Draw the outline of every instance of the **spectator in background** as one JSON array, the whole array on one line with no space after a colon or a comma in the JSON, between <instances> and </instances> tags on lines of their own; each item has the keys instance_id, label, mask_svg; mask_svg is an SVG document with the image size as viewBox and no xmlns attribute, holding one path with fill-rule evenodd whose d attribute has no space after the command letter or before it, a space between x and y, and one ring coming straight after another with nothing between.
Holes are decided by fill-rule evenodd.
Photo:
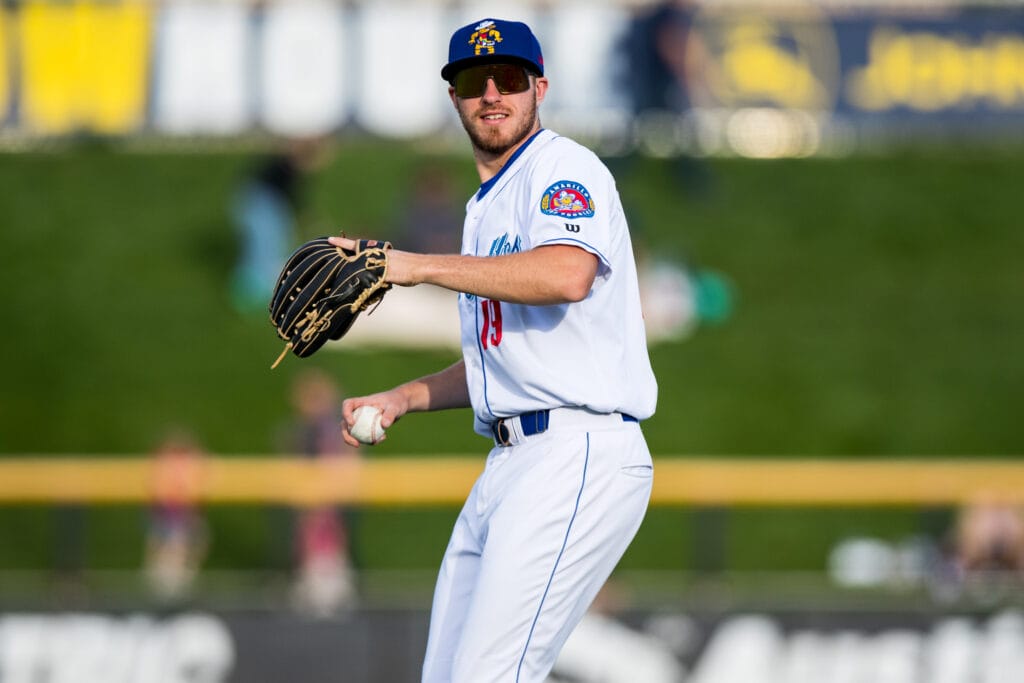
<instances>
[{"instance_id":1,"label":"spectator in background","mask_svg":"<svg viewBox=\"0 0 1024 683\"><path fill-rule=\"evenodd\" d=\"M649 112L672 112L678 114L687 112L690 108L689 81L687 52L696 4L691 0L671 0L640 10L634 19L627 39L632 99L635 114L639 116Z\"/></svg>"},{"instance_id":2,"label":"spectator in background","mask_svg":"<svg viewBox=\"0 0 1024 683\"><path fill-rule=\"evenodd\" d=\"M459 253L461 245L458 240L458 230L463 224L463 202L458 200L451 174L440 165L428 163L418 168L414 176L409 199L404 212L399 218L400 248L421 253Z\"/></svg>"},{"instance_id":3,"label":"spectator in background","mask_svg":"<svg viewBox=\"0 0 1024 683\"><path fill-rule=\"evenodd\" d=\"M989 495L981 495L959 509L955 521L936 549L931 567L930 588L934 597L941 602L953 602L964 598L987 605L995 604L1011 596L1018 596L1024 581L1024 510L1018 505L1002 501Z\"/></svg>"},{"instance_id":4,"label":"spectator in background","mask_svg":"<svg viewBox=\"0 0 1024 683\"><path fill-rule=\"evenodd\" d=\"M685 140L696 141L696 130L690 117L693 59L691 54L699 45L693 26L697 5L696 0L670 0L657 5L639 10L632 23L624 45L628 67L627 89L631 95L638 143L641 149L655 156L672 158L675 172L684 189L692 194L699 194L707 189L709 179L706 167L695 158Z\"/></svg>"},{"instance_id":5,"label":"spectator in background","mask_svg":"<svg viewBox=\"0 0 1024 683\"><path fill-rule=\"evenodd\" d=\"M239 250L231 285L232 302L238 311L245 313L265 311L281 267L291 252L303 203L304 186L308 175L323 163L327 143L321 139L298 139L285 142L278 151L261 160L245 178L234 199L232 214L239 240Z\"/></svg>"},{"instance_id":6,"label":"spectator in background","mask_svg":"<svg viewBox=\"0 0 1024 683\"><path fill-rule=\"evenodd\" d=\"M993 572L1010 572L1020 574L1024 571L1024 513L1018 506L992 499L984 498L961 509L955 530L956 562L962 574Z\"/></svg>"},{"instance_id":7,"label":"spectator in background","mask_svg":"<svg viewBox=\"0 0 1024 683\"><path fill-rule=\"evenodd\" d=\"M297 609L318 616L328 616L353 606L356 598L356 589L350 542L351 511L327 504L302 507L295 511L295 545L297 572L293 596ZM343 441L338 425L341 419L341 395L338 387L327 374L312 368L298 375L292 383L291 402L296 417L287 429L283 445L289 452L308 458L355 458L359 453Z\"/></svg>"},{"instance_id":8,"label":"spectator in background","mask_svg":"<svg viewBox=\"0 0 1024 683\"><path fill-rule=\"evenodd\" d=\"M694 26L698 4L697 0L670 0L637 9L622 47L628 67L625 88L631 96L637 145L641 151L652 156L670 159L673 176L671 182L693 197L704 197L710 188L710 176L706 165L693 155L691 146L697 138L694 119L690 118L693 53L700 45ZM626 206L635 227L639 281L648 340L652 342L677 341L687 337L701 324L718 324L730 318L735 298L732 284L726 275L673 257L657 246L645 244L643 237L647 206Z\"/></svg>"},{"instance_id":9,"label":"spectator in background","mask_svg":"<svg viewBox=\"0 0 1024 683\"><path fill-rule=\"evenodd\" d=\"M152 505L150 511L144 562L145 576L151 592L162 601L175 602L188 597L208 548L210 534L199 504L202 486L204 451L194 436L187 430L173 429L167 432L153 452Z\"/></svg>"}]
</instances>

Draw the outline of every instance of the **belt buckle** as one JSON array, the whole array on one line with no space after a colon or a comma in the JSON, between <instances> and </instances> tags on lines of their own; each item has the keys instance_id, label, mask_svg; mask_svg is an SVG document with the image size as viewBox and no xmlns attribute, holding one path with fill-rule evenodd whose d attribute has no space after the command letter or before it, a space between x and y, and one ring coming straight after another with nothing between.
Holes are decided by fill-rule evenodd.
<instances>
[{"instance_id":1,"label":"belt buckle","mask_svg":"<svg viewBox=\"0 0 1024 683\"><path fill-rule=\"evenodd\" d=\"M507 447L512 445L511 440L511 430L505 423L505 417L492 424L492 433L497 444L502 447Z\"/></svg>"}]
</instances>

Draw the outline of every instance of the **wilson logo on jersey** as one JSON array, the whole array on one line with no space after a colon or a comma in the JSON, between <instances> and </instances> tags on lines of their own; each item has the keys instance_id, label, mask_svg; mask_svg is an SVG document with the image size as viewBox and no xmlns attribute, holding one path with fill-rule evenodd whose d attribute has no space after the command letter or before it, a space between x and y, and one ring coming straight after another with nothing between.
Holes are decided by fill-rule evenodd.
<instances>
[{"instance_id":1,"label":"wilson logo on jersey","mask_svg":"<svg viewBox=\"0 0 1024 683\"><path fill-rule=\"evenodd\" d=\"M541 212L546 215L576 218L588 218L593 216L595 211L594 203L585 187L581 184L573 181L564 180L551 185L543 194L540 207Z\"/></svg>"},{"instance_id":2,"label":"wilson logo on jersey","mask_svg":"<svg viewBox=\"0 0 1024 683\"><path fill-rule=\"evenodd\" d=\"M517 235L513 241L511 241L507 232L493 241L490 248L489 256L497 256L522 252L522 247L521 238Z\"/></svg>"}]
</instances>

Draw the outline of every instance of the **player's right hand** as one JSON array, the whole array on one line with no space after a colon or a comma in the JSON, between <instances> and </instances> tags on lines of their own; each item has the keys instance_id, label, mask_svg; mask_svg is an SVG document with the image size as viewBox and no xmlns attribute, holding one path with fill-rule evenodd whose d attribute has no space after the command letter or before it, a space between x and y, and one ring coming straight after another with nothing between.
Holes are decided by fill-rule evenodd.
<instances>
[{"instance_id":1,"label":"player's right hand","mask_svg":"<svg viewBox=\"0 0 1024 683\"><path fill-rule=\"evenodd\" d=\"M342 419L341 426L343 439L350 445L357 447L362 444L350 433L350 428L355 422L354 411L361 406L370 405L379 409L382 413L381 426L385 431L409 410L409 405L405 394L396 388L388 391L361 397L355 397L347 399L342 403Z\"/></svg>"}]
</instances>

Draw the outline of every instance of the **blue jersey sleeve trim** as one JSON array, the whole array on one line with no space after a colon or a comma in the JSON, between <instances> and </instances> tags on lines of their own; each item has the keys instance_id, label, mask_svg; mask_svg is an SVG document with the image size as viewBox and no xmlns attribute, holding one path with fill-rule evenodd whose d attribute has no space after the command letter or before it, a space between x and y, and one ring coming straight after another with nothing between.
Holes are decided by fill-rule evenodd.
<instances>
[{"instance_id":1,"label":"blue jersey sleeve trim","mask_svg":"<svg viewBox=\"0 0 1024 683\"><path fill-rule=\"evenodd\" d=\"M542 241L536 245L537 247L552 244L562 244L577 245L594 254L610 269L611 265L609 261L603 253L592 245L579 239L565 237L565 238L560 237Z\"/></svg>"}]
</instances>

